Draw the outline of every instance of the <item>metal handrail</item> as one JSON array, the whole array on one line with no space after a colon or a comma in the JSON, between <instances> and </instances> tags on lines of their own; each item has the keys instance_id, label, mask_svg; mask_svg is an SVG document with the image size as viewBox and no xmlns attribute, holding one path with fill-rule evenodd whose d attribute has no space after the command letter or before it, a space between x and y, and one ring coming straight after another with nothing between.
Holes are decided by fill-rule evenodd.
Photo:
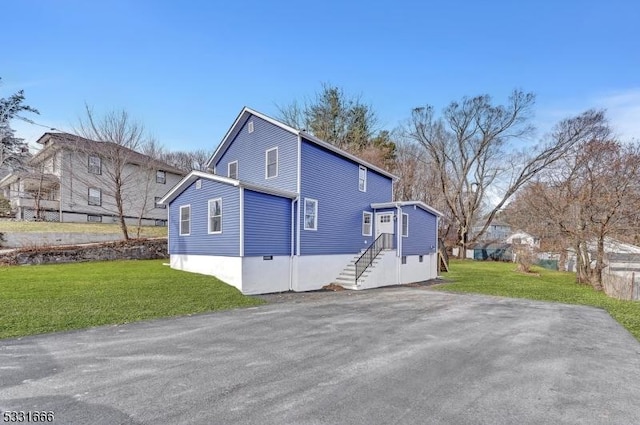
<instances>
[{"instance_id":1,"label":"metal handrail","mask_svg":"<svg viewBox=\"0 0 640 425\"><path fill-rule=\"evenodd\" d=\"M383 249L393 249L393 234L387 233L381 233L378 237L356 261L355 266L356 271L355 276L356 285L359 278Z\"/></svg>"}]
</instances>

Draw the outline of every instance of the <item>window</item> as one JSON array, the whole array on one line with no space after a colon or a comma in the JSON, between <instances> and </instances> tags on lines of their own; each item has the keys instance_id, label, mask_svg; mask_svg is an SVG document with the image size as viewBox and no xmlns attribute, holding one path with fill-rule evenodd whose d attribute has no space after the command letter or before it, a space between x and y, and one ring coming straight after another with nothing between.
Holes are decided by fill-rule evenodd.
<instances>
[{"instance_id":1,"label":"window","mask_svg":"<svg viewBox=\"0 0 640 425\"><path fill-rule=\"evenodd\" d=\"M253 121L249 121L248 126L248 133L253 133L254 131L254 123Z\"/></svg>"},{"instance_id":2,"label":"window","mask_svg":"<svg viewBox=\"0 0 640 425\"><path fill-rule=\"evenodd\" d=\"M423 255L419 255L419 262L422 263L423 261Z\"/></svg>"},{"instance_id":3,"label":"window","mask_svg":"<svg viewBox=\"0 0 640 425\"><path fill-rule=\"evenodd\" d=\"M266 179L277 177L278 173L278 147L267 150L265 155L266 167Z\"/></svg>"},{"instance_id":4,"label":"window","mask_svg":"<svg viewBox=\"0 0 640 425\"><path fill-rule=\"evenodd\" d=\"M166 205L162 204L159 201L163 198L159 197L154 197L155 207L156 208L166 209Z\"/></svg>"},{"instance_id":5,"label":"window","mask_svg":"<svg viewBox=\"0 0 640 425\"><path fill-rule=\"evenodd\" d=\"M185 206L180 206L180 230L179 235L190 235L190 204Z\"/></svg>"},{"instance_id":6,"label":"window","mask_svg":"<svg viewBox=\"0 0 640 425\"><path fill-rule=\"evenodd\" d=\"M222 201L221 197L216 199L209 200L208 205L209 215L208 233L222 233Z\"/></svg>"},{"instance_id":7,"label":"window","mask_svg":"<svg viewBox=\"0 0 640 425\"><path fill-rule=\"evenodd\" d=\"M408 237L409 215L405 213L403 213L402 216L402 236L404 237Z\"/></svg>"},{"instance_id":8,"label":"window","mask_svg":"<svg viewBox=\"0 0 640 425\"><path fill-rule=\"evenodd\" d=\"M88 172L92 174L96 174L100 175L101 173L101 159L99 156L95 155L89 155L88 158Z\"/></svg>"},{"instance_id":9,"label":"window","mask_svg":"<svg viewBox=\"0 0 640 425\"><path fill-rule=\"evenodd\" d=\"M165 227L167 226L167 222L166 220L156 219L155 222L155 226Z\"/></svg>"},{"instance_id":10,"label":"window","mask_svg":"<svg viewBox=\"0 0 640 425\"><path fill-rule=\"evenodd\" d=\"M407 258L406 256L402 256L401 259L401 264L407 264Z\"/></svg>"},{"instance_id":11,"label":"window","mask_svg":"<svg viewBox=\"0 0 640 425\"><path fill-rule=\"evenodd\" d=\"M87 215L87 221L90 222L102 222L102 216L98 215Z\"/></svg>"},{"instance_id":12,"label":"window","mask_svg":"<svg viewBox=\"0 0 640 425\"><path fill-rule=\"evenodd\" d=\"M102 202L101 195L101 190L96 188L88 188L88 205L99 206L101 206Z\"/></svg>"},{"instance_id":13,"label":"window","mask_svg":"<svg viewBox=\"0 0 640 425\"><path fill-rule=\"evenodd\" d=\"M367 168L363 166L359 166L359 181L358 185L359 191L366 192L367 178Z\"/></svg>"},{"instance_id":14,"label":"window","mask_svg":"<svg viewBox=\"0 0 640 425\"><path fill-rule=\"evenodd\" d=\"M201 189L202 185L202 181L203 180L199 179L197 180L196 180L195 184L195 188L197 189Z\"/></svg>"},{"instance_id":15,"label":"window","mask_svg":"<svg viewBox=\"0 0 640 425\"><path fill-rule=\"evenodd\" d=\"M318 205L318 201L310 198L305 198L304 203L304 230L317 230L317 219Z\"/></svg>"},{"instance_id":16,"label":"window","mask_svg":"<svg viewBox=\"0 0 640 425\"><path fill-rule=\"evenodd\" d=\"M235 161L228 163L228 177L234 179L238 179L238 161Z\"/></svg>"},{"instance_id":17,"label":"window","mask_svg":"<svg viewBox=\"0 0 640 425\"><path fill-rule=\"evenodd\" d=\"M157 170L156 175L156 183L165 184L166 182L166 172L162 170Z\"/></svg>"},{"instance_id":18,"label":"window","mask_svg":"<svg viewBox=\"0 0 640 425\"><path fill-rule=\"evenodd\" d=\"M373 214L370 212L363 212L362 225L362 235L365 236L371 236L372 234L372 218Z\"/></svg>"}]
</instances>

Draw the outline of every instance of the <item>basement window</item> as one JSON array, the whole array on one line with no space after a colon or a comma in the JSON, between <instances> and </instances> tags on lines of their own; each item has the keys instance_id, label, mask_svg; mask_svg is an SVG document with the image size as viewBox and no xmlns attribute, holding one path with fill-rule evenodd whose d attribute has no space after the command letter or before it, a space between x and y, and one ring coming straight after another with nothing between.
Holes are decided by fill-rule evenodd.
<instances>
[{"instance_id":1,"label":"basement window","mask_svg":"<svg viewBox=\"0 0 640 425\"><path fill-rule=\"evenodd\" d=\"M419 262L422 263L423 261L423 255L419 255Z\"/></svg>"},{"instance_id":2,"label":"basement window","mask_svg":"<svg viewBox=\"0 0 640 425\"><path fill-rule=\"evenodd\" d=\"M98 215L87 215L87 221L90 222L102 222L102 216Z\"/></svg>"},{"instance_id":3,"label":"basement window","mask_svg":"<svg viewBox=\"0 0 640 425\"><path fill-rule=\"evenodd\" d=\"M401 259L401 264L407 264L407 256L402 256Z\"/></svg>"},{"instance_id":4,"label":"basement window","mask_svg":"<svg viewBox=\"0 0 640 425\"><path fill-rule=\"evenodd\" d=\"M273 256L271 255L267 256L263 256L263 260L273 260Z\"/></svg>"}]
</instances>

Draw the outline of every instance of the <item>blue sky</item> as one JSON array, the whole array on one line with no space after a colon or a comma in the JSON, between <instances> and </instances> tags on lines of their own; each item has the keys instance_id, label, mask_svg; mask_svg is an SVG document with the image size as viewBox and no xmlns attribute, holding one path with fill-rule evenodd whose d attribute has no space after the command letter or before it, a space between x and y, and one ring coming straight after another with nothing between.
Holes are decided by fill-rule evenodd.
<instances>
[{"instance_id":1,"label":"blue sky","mask_svg":"<svg viewBox=\"0 0 640 425\"><path fill-rule=\"evenodd\" d=\"M82 114L85 102L98 112L123 108L140 121L166 147L173 150L214 149L244 104L269 115L277 115L277 106L313 95L324 81L341 87L348 93L358 95L378 113L382 127L392 129L409 116L411 108L429 103L439 108L466 95L490 94L501 103L515 87L537 93L536 120L542 133L556 120L592 107L608 107L610 118L624 138L640 136L640 2L630 0L484 1L316 1L158 1L16 0L3 4L3 29L5 33L0 65L0 98L23 87L29 104L39 109L41 116L31 116L37 123L69 130ZM13 123L20 136L32 141L46 129L17 121Z\"/></svg>"}]
</instances>

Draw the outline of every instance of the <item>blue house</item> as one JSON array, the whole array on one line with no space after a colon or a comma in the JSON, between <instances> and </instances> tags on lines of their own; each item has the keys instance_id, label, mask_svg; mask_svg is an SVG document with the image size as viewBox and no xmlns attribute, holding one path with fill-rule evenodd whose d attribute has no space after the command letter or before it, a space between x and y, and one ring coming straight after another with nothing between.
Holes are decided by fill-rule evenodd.
<instances>
[{"instance_id":1,"label":"blue house","mask_svg":"<svg viewBox=\"0 0 640 425\"><path fill-rule=\"evenodd\" d=\"M440 213L422 202L393 202L393 185L395 176L301 130L296 129L248 108L244 107L207 164L213 173L193 171L168 192L161 202L169 205L169 255L172 268L216 276L246 294L316 290L332 282L349 288L360 289L428 280L437 276L437 230Z\"/></svg>"}]
</instances>

